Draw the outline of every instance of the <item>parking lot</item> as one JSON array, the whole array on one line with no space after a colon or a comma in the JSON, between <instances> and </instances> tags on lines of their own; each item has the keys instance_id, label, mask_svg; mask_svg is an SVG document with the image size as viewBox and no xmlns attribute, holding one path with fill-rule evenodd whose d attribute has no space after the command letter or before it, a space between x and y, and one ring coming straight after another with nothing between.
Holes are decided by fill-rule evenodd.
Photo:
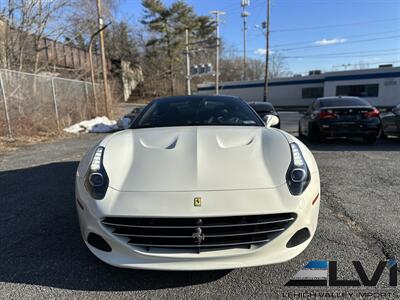
<instances>
[{"instance_id":1,"label":"parking lot","mask_svg":"<svg viewBox=\"0 0 400 300\"><path fill-rule=\"evenodd\" d=\"M241 299L264 298L279 298L294 292L315 291L338 293L351 291L394 292L400 293L399 289L387 288L388 270L384 271L380 288L296 288L284 286L310 259L338 260L340 277L350 279L356 276L353 266L349 263L353 260L360 260L370 277L380 260L400 257L400 140L380 140L374 145L365 145L358 141L334 140L308 145L314 154L319 167L321 179L321 209L318 229L312 242L302 254L287 263L275 265L225 271L189 272L161 272L119 269L104 264L92 255L81 240L75 209L74 192L74 174L80 158L89 146L103 135L83 135L78 137L47 144L25 146L16 151L0 155L0 299L47 299L51 298L108 299L161 298L193 299L222 298ZM297 121L300 114L286 112L281 114L283 129L297 136Z\"/></svg>"}]
</instances>

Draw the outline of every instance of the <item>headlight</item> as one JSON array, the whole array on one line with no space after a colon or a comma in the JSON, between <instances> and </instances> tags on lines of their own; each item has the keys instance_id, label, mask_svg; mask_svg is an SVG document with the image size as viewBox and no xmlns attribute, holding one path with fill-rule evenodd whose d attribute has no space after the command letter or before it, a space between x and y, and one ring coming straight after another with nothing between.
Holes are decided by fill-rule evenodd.
<instances>
[{"instance_id":1,"label":"headlight","mask_svg":"<svg viewBox=\"0 0 400 300\"><path fill-rule=\"evenodd\" d=\"M109 183L108 177L103 165L103 161L104 147L98 147L95 152L90 164L88 171L85 177L85 186L87 190L93 198L98 200L104 198L106 192L108 187L108 181Z\"/></svg>"},{"instance_id":2,"label":"headlight","mask_svg":"<svg viewBox=\"0 0 400 300\"><path fill-rule=\"evenodd\" d=\"M307 165L300 150L299 146L295 143L290 143L291 155L292 159L286 175L287 184L290 191L292 195L299 195L305 190L309 183L311 178Z\"/></svg>"}]
</instances>

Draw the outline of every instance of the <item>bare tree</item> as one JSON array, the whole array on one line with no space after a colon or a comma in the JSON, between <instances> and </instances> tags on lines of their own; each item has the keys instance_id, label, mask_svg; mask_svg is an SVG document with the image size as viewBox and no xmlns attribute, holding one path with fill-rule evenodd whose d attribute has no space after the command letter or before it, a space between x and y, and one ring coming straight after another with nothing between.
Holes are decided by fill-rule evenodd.
<instances>
[{"instance_id":1,"label":"bare tree","mask_svg":"<svg viewBox=\"0 0 400 300\"><path fill-rule=\"evenodd\" d=\"M223 44L223 55L220 64L221 81L239 81L243 79L243 69L242 62L243 58L238 53L240 52L233 46ZM290 76L291 72L285 59L280 53L274 53L270 56L269 65L270 63L269 72L269 77L274 78L286 76ZM255 58L249 58L246 71L248 80L260 80L264 78L265 70L265 63L263 60Z\"/></svg>"},{"instance_id":2,"label":"bare tree","mask_svg":"<svg viewBox=\"0 0 400 300\"><path fill-rule=\"evenodd\" d=\"M269 65L269 77L272 78L282 77L286 76L290 76L292 73L290 70L288 65L285 59L281 53L272 53L272 55L270 55Z\"/></svg>"},{"instance_id":3,"label":"bare tree","mask_svg":"<svg viewBox=\"0 0 400 300\"><path fill-rule=\"evenodd\" d=\"M9 0L7 6L1 11L6 23L6 61L7 67L22 70L27 69L37 72L39 65L39 57L40 53L45 47L42 42L44 36L52 38L60 36L64 30L62 26L59 26L61 12L69 6L69 0L54 0L50 1L42 0Z\"/></svg>"},{"instance_id":4,"label":"bare tree","mask_svg":"<svg viewBox=\"0 0 400 300\"><path fill-rule=\"evenodd\" d=\"M70 8L65 15L65 25L66 31L63 33L70 43L81 48L87 48L91 36L98 28L96 1L90 0L70 0ZM118 1L119 0L102 0L102 16L105 23L111 22L115 24L115 17Z\"/></svg>"}]
</instances>

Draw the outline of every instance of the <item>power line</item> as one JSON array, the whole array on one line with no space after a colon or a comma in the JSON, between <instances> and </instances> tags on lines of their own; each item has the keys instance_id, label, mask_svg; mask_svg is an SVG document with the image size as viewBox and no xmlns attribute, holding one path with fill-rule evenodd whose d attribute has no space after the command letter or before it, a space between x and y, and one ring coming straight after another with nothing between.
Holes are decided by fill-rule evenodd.
<instances>
[{"instance_id":1,"label":"power line","mask_svg":"<svg viewBox=\"0 0 400 300\"><path fill-rule=\"evenodd\" d=\"M359 66L360 64L361 63L365 65L374 65L391 64L395 64L400 62L400 60L392 60L394 61L379 62L369 63L361 61L362 62L350 64L345 64L348 66Z\"/></svg>"},{"instance_id":2,"label":"power line","mask_svg":"<svg viewBox=\"0 0 400 300\"><path fill-rule=\"evenodd\" d=\"M344 36L339 37L345 39L356 37L371 36L372 36L376 35L394 33L398 33L400 31L398 30L392 30L390 31L379 32L371 33L359 34ZM292 43L278 44L271 47L275 49L281 47L295 45L305 45L317 42L314 40L310 40L306 42L296 42Z\"/></svg>"},{"instance_id":3,"label":"power line","mask_svg":"<svg viewBox=\"0 0 400 300\"><path fill-rule=\"evenodd\" d=\"M344 43L339 43L324 45L316 45L300 47L289 48L279 49L281 51L290 51L302 49L308 49L324 47L332 46L345 45L359 43L367 42L372 41L390 39L395 38L399 38L400 36L400 35L395 35L393 36L389 36L377 38L368 39L356 40Z\"/></svg>"},{"instance_id":4,"label":"power line","mask_svg":"<svg viewBox=\"0 0 400 300\"><path fill-rule=\"evenodd\" d=\"M332 56L332 57L344 55L349 55L353 54L360 55L370 54L379 55L384 54L390 52L399 52L400 54L400 49L384 49L380 50L360 51L343 52L329 53L324 53L312 55L292 56L286 56L284 57L291 58L296 58L315 57L327 57Z\"/></svg>"},{"instance_id":5,"label":"power line","mask_svg":"<svg viewBox=\"0 0 400 300\"><path fill-rule=\"evenodd\" d=\"M393 18L391 19L382 19L374 20L359 22L352 23L338 24L334 24L321 26L309 27L297 28L299 27L293 28L279 29L275 30L271 30L271 33L276 32L292 32L297 31L314 30L337 27L342 27L360 25L376 23L387 22L397 21L398 23L399 19L397 18Z\"/></svg>"},{"instance_id":6,"label":"power line","mask_svg":"<svg viewBox=\"0 0 400 300\"><path fill-rule=\"evenodd\" d=\"M379 62L369 63L362 61L361 61L357 63L352 63L340 65L333 65L328 69L326 68L322 70L324 73L328 72L332 72L338 71L337 69L338 67L342 67L345 65L346 67L357 66L355 67L360 67L360 65L370 66L373 65L392 64L394 65L395 64L400 63L400 60L394 60L392 61L385 61ZM308 74L308 70L304 71L296 71L295 74L304 74L306 77Z\"/></svg>"},{"instance_id":7,"label":"power line","mask_svg":"<svg viewBox=\"0 0 400 300\"><path fill-rule=\"evenodd\" d=\"M354 54L358 54L356 55L363 54L372 54L377 55L384 54L390 52L390 53L395 52L393 53L399 52L400 54L400 49L396 49L392 48L393 49L381 49L377 50L359 51L342 52L328 53L322 53L311 55L307 55L287 56L286 55L283 57L290 58L298 58L319 57L328 57L332 56L332 57L344 55L344 56ZM241 53L244 51L240 50L230 50L237 53ZM255 51L258 49L252 49L248 51Z\"/></svg>"},{"instance_id":8,"label":"power line","mask_svg":"<svg viewBox=\"0 0 400 300\"><path fill-rule=\"evenodd\" d=\"M304 58L309 59L318 59L337 58L355 58L362 57L366 58L371 57L376 57L377 54L373 55L369 54L363 54L359 55L355 54L354 55L350 55L324 56L320 55L312 56L283 56L283 58L288 59L300 59ZM397 55L394 53L384 53L380 54L377 55L381 56L390 56ZM399 50L397 53L400 54Z\"/></svg>"}]
</instances>

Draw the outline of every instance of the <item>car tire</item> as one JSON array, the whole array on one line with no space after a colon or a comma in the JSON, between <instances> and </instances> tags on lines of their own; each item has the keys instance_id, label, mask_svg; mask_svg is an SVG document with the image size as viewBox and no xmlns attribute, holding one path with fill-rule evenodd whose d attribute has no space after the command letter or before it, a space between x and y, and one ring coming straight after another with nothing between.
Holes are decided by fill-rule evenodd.
<instances>
[{"instance_id":1,"label":"car tire","mask_svg":"<svg viewBox=\"0 0 400 300\"><path fill-rule=\"evenodd\" d=\"M366 135L368 136L364 136L363 139L364 144L374 144L377 140L377 136L373 135Z\"/></svg>"},{"instance_id":2,"label":"car tire","mask_svg":"<svg viewBox=\"0 0 400 300\"><path fill-rule=\"evenodd\" d=\"M319 129L315 124L311 124L310 126L309 124L308 137L309 142L313 143L317 143L322 141L322 138L321 133Z\"/></svg>"}]
</instances>

